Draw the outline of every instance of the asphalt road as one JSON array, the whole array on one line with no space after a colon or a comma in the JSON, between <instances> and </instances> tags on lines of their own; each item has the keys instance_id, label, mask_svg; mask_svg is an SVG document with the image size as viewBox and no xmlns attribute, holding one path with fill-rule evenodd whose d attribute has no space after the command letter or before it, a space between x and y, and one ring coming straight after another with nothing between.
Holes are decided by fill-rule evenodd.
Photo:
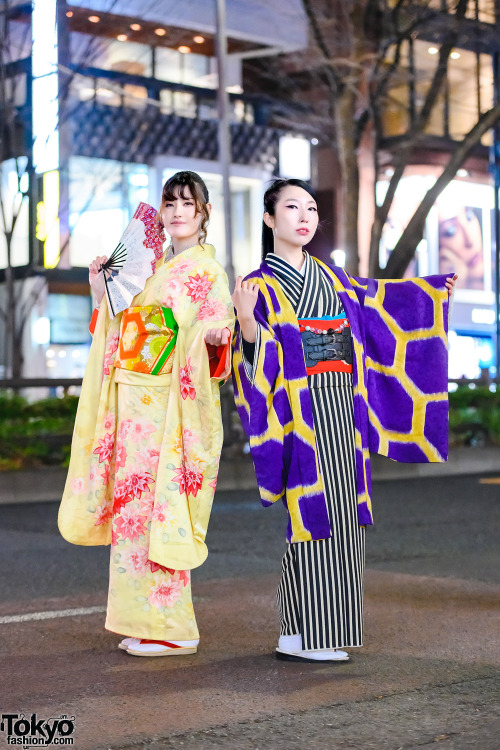
<instances>
[{"instance_id":1,"label":"asphalt road","mask_svg":"<svg viewBox=\"0 0 500 750\"><path fill-rule=\"evenodd\" d=\"M237 750L318 748L401 749L425 747L440 741L444 749L499 750L500 725L494 723L498 713L500 565L498 553L500 484L483 484L478 476L470 477L383 482L374 485L375 526L367 531L365 646L354 654L351 663L332 666L283 664L272 657L278 633L274 597L284 548L285 517L281 507L262 508L253 491L218 492L207 540L210 552L207 562L193 574L193 588L201 638L198 655L168 659L135 659L116 649L118 637L103 630L107 583L108 548L78 548L66 543L56 531L57 502L0 507L0 634L2 711L35 713L39 716L75 715L74 747L84 750L142 747L202 750L223 747ZM12 622L9 617L67 610L86 607L84 614ZM7 742L0 731L0 748Z\"/></svg>"}]
</instances>

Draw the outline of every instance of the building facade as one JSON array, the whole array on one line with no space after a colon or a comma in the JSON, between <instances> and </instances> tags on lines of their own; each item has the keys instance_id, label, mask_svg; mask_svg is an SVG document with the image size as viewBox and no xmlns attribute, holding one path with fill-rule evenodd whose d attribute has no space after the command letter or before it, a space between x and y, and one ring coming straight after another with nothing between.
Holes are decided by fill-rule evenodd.
<instances>
[{"instance_id":1,"label":"building facade","mask_svg":"<svg viewBox=\"0 0 500 750\"><path fill-rule=\"evenodd\" d=\"M90 311L87 266L97 254L110 254L140 200L158 206L163 182L180 168L198 171L207 183L213 208L208 236L223 266L226 262L221 173L218 150L217 73L215 54L215 4L192 0L181 3L155 2L88 0L36 0L8 3L5 60L7 106L3 108L2 197L12 213L6 217L0 241L0 292L5 303L5 282L10 270L15 279L15 301L32 298L29 320L18 321L24 377L80 377L83 373L89 342L87 327ZM285 19L278 0L269 0L256 15L248 3L233 0L227 3L227 71L231 148L232 253L236 273L246 273L259 262L262 194L270 178L279 171L280 140L286 131L269 124L274 111L283 105L267 96L247 96L242 88L242 66L248 57L289 52L307 43L306 24L299 0L287 3ZM15 229L6 242L13 213L16 217ZM9 373L5 355L0 366L4 377Z\"/></svg>"},{"instance_id":2,"label":"building facade","mask_svg":"<svg viewBox=\"0 0 500 750\"><path fill-rule=\"evenodd\" d=\"M328 83L331 70L347 88L358 87L350 127L354 130L366 109L370 123L377 116L380 126L375 137L373 125L366 127L356 152L359 172L358 275L370 276L370 237L376 201L381 206L400 152L417 121L436 69L440 49L453 30L456 0L428 0L411 3L386 2L366 4L385 13L357 20L358 28L353 30L353 16L348 17L348 9L362 4L317 0L305 3L309 10L312 30L307 50L272 60L272 68L255 63L247 73L253 92L266 88L281 97L286 90L294 101L309 103L315 115L308 118L310 135L316 144L312 149L314 182L318 192L320 216L326 220L315 242L315 252L326 260L344 258L342 239L345 187L338 155L341 146L335 126L335 110L339 102ZM495 131L490 129L470 151L465 162L429 212L422 241L406 273L410 276L456 271L459 275L450 336L450 378L478 378L484 368L495 376L495 280L498 251L495 242L497 213L492 164L496 160L497 181L500 168L500 124L496 129L496 157L494 151ZM496 0L470 0L446 65L444 82L425 128L413 146L382 233L378 263L382 271L415 210L462 141L484 114L500 101L500 2ZM373 100L369 96L387 71L389 88ZM403 9L398 22L390 13L397 5ZM273 79L284 83L273 86Z\"/></svg>"},{"instance_id":3,"label":"building facade","mask_svg":"<svg viewBox=\"0 0 500 750\"><path fill-rule=\"evenodd\" d=\"M226 264L221 173L218 151L217 71L215 56L215 4L194 0L178 3L154 0L145 5L137 0L36 0L32 3L10 0L2 65L5 86L0 180L3 202L17 218L11 237L9 214L0 217L0 295L5 300L7 279L14 277L16 299L27 302L16 310L24 376L81 377L89 344L87 324L90 313L87 265L97 254L110 254L139 200L157 205L164 180L178 169L194 169L207 181L213 207L208 239L216 246L219 260ZM230 104L232 236L234 271L244 274L259 263L262 193L273 175L310 177L317 191L322 227L310 250L328 262L342 263L343 253L339 230L342 194L333 112L325 95L314 42L301 0L254 2L227 0L228 63L227 79ZM450 337L450 377L477 377L485 367L494 375L496 220L490 164L494 135L490 130L470 153L468 159L428 215L425 234L407 274L422 275L457 270L460 275ZM383 268L413 211L466 133L499 96L499 0L470 0L462 29L448 62L445 84L417 149L413 150L383 231L379 262ZM359 275L369 275L369 236L374 210L374 194L381 202L394 167L393 158L422 104L440 47L452 19L446 0L432 0L425 5L434 10L431 23L423 24L400 45L398 66L382 109L383 131L376 175L373 164L373 142L369 132L360 144L358 159L360 180ZM0 326L0 374L8 374L3 333ZM312 3L323 14L341 0ZM391 66L395 49L388 47L383 65ZM334 42L343 54L341 33Z\"/></svg>"}]
</instances>

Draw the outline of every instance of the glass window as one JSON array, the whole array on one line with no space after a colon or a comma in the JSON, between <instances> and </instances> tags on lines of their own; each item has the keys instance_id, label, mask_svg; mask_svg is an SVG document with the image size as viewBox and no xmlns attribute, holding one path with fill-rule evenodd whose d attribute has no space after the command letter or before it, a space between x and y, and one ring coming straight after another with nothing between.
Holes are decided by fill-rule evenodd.
<instances>
[{"instance_id":1,"label":"glass window","mask_svg":"<svg viewBox=\"0 0 500 750\"><path fill-rule=\"evenodd\" d=\"M448 102L448 125L450 138L460 140L477 123L479 102L482 113L490 108L493 100L493 74L491 57L486 54L479 55L479 63L475 53L461 49L456 49L448 62L447 84ZM404 44L399 68L393 75L384 110L384 131L387 136L401 135L408 131L409 123L409 105L410 63L408 55L408 45ZM416 115L420 112L436 70L438 59L438 47L416 39L413 44L415 73L414 80ZM446 135L446 91L444 87L434 106L425 132L435 135ZM394 52L393 47L386 62L387 66L391 63ZM488 133L483 139L483 143L488 144L492 133Z\"/></svg>"},{"instance_id":2,"label":"glass window","mask_svg":"<svg viewBox=\"0 0 500 750\"><path fill-rule=\"evenodd\" d=\"M148 202L148 170L146 165L124 163L103 159L92 159L84 157L70 157L70 262L72 266L87 266L96 255L110 255L139 202Z\"/></svg>"},{"instance_id":3,"label":"glass window","mask_svg":"<svg viewBox=\"0 0 500 750\"><path fill-rule=\"evenodd\" d=\"M70 32L70 44L71 58L73 63L127 73L140 76L151 77L152 73L152 50L150 46L134 42L121 42L117 40L103 38L77 32Z\"/></svg>"},{"instance_id":4,"label":"glass window","mask_svg":"<svg viewBox=\"0 0 500 750\"><path fill-rule=\"evenodd\" d=\"M86 344L90 338L88 327L91 314L91 301L90 296L85 296L61 294L48 294L48 315L50 322L50 344Z\"/></svg>"},{"instance_id":5,"label":"glass window","mask_svg":"<svg viewBox=\"0 0 500 750\"><path fill-rule=\"evenodd\" d=\"M213 80L210 73L210 58L200 55L189 53L191 54L182 54L181 67L182 83L190 85L208 88Z\"/></svg>"},{"instance_id":6,"label":"glass window","mask_svg":"<svg viewBox=\"0 0 500 750\"><path fill-rule=\"evenodd\" d=\"M213 88L215 83L211 74L211 67L210 58L192 53L186 54L181 53L173 49L162 47L155 47L155 77L160 80L208 88Z\"/></svg>"},{"instance_id":7,"label":"glass window","mask_svg":"<svg viewBox=\"0 0 500 750\"><path fill-rule=\"evenodd\" d=\"M450 58L448 69L450 114L449 123L451 137L458 140L462 138L474 125L478 119L478 105L483 112L490 108L493 102L493 80L492 61L489 55L480 55L479 62L476 55L472 52L460 49L455 51L455 58ZM477 76L479 74L479 92ZM479 63L479 71L476 69Z\"/></svg>"},{"instance_id":8,"label":"glass window","mask_svg":"<svg viewBox=\"0 0 500 750\"><path fill-rule=\"evenodd\" d=\"M31 24L23 21L13 20L7 23L7 33L2 41L3 51L3 62L15 61L27 58L31 55L32 41L31 28Z\"/></svg>"},{"instance_id":9,"label":"glass window","mask_svg":"<svg viewBox=\"0 0 500 750\"><path fill-rule=\"evenodd\" d=\"M176 83L182 83L181 76L181 61L182 55L177 50L161 47L156 47L154 51L155 57L155 76L157 79Z\"/></svg>"},{"instance_id":10,"label":"glass window","mask_svg":"<svg viewBox=\"0 0 500 750\"><path fill-rule=\"evenodd\" d=\"M392 74L391 83L384 105L384 115L383 119L384 127L384 133L387 137L401 135L407 132L410 124L409 119L409 94L408 79L409 75L408 42L402 44L400 63L396 71ZM382 75L393 62L396 48L392 47L389 51L384 63L385 70L382 71Z\"/></svg>"},{"instance_id":11,"label":"glass window","mask_svg":"<svg viewBox=\"0 0 500 750\"><path fill-rule=\"evenodd\" d=\"M7 107L22 107L26 102L26 89L27 81L25 73L5 79L2 85L3 89L3 93Z\"/></svg>"},{"instance_id":12,"label":"glass window","mask_svg":"<svg viewBox=\"0 0 500 750\"><path fill-rule=\"evenodd\" d=\"M160 93L161 110L162 114L175 114L182 117L193 118L197 117L197 102L195 96L191 93L179 91L172 91L168 89L164 89Z\"/></svg>"},{"instance_id":13,"label":"glass window","mask_svg":"<svg viewBox=\"0 0 500 750\"><path fill-rule=\"evenodd\" d=\"M6 236L6 232L11 230L13 219L17 214L15 226L11 241L11 265L16 266L28 265L29 259L29 220L28 201L27 197L22 200L21 190L27 190L27 176L25 172L27 161L26 157L19 157L18 162L20 181L18 179L18 173L14 159L9 160L0 165L0 186L6 221L4 224L3 212L0 210L0 268L7 267L8 252Z\"/></svg>"}]
</instances>

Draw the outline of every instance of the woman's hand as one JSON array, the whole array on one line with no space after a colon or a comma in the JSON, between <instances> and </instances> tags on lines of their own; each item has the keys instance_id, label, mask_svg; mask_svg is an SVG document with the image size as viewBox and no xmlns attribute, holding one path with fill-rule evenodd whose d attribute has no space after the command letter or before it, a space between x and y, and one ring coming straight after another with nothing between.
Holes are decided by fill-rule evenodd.
<instances>
[{"instance_id":1,"label":"woman's hand","mask_svg":"<svg viewBox=\"0 0 500 750\"><path fill-rule=\"evenodd\" d=\"M237 312L238 318L240 320L247 320L254 317L253 312L257 301L259 288L258 285L248 281L242 281L242 277L238 276L236 280L235 290L232 296L232 300Z\"/></svg>"},{"instance_id":2,"label":"woman's hand","mask_svg":"<svg viewBox=\"0 0 500 750\"><path fill-rule=\"evenodd\" d=\"M232 300L237 312L238 321L240 325L241 331L244 339L250 343L255 342L257 326L254 315L254 310L258 297L259 290L258 285L248 281L242 281L242 277L238 276L236 280L235 290L232 296Z\"/></svg>"},{"instance_id":3,"label":"woman's hand","mask_svg":"<svg viewBox=\"0 0 500 750\"><path fill-rule=\"evenodd\" d=\"M230 335L230 331L227 327L222 329L218 328L210 329L206 331L205 336L205 340L206 344L211 345L218 347L229 343L231 334Z\"/></svg>"},{"instance_id":4,"label":"woman's hand","mask_svg":"<svg viewBox=\"0 0 500 750\"><path fill-rule=\"evenodd\" d=\"M104 295L105 290L104 275L104 271L102 271L101 266L108 260L108 256L97 256L94 261L91 262L89 266L89 282L97 305L99 305Z\"/></svg>"},{"instance_id":5,"label":"woman's hand","mask_svg":"<svg viewBox=\"0 0 500 750\"><path fill-rule=\"evenodd\" d=\"M448 295L449 297L452 293L454 287L458 278L457 274L453 274L455 275L452 277L448 277L445 283L446 286L448 290Z\"/></svg>"}]
</instances>

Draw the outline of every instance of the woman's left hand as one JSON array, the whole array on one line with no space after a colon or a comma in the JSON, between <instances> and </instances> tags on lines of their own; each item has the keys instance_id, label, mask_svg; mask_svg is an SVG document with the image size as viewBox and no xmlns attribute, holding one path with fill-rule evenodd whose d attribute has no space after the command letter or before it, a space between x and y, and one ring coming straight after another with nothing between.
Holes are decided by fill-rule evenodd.
<instances>
[{"instance_id":1,"label":"woman's left hand","mask_svg":"<svg viewBox=\"0 0 500 750\"><path fill-rule=\"evenodd\" d=\"M205 336L205 342L210 345L217 346L226 345L230 340L231 335L228 328L219 329L221 328L214 328L206 331Z\"/></svg>"},{"instance_id":2,"label":"woman's left hand","mask_svg":"<svg viewBox=\"0 0 500 750\"><path fill-rule=\"evenodd\" d=\"M446 286L448 290L448 296L450 296L452 292L458 278L457 274L453 274L455 275L452 277L448 277L445 283Z\"/></svg>"}]
</instances>

